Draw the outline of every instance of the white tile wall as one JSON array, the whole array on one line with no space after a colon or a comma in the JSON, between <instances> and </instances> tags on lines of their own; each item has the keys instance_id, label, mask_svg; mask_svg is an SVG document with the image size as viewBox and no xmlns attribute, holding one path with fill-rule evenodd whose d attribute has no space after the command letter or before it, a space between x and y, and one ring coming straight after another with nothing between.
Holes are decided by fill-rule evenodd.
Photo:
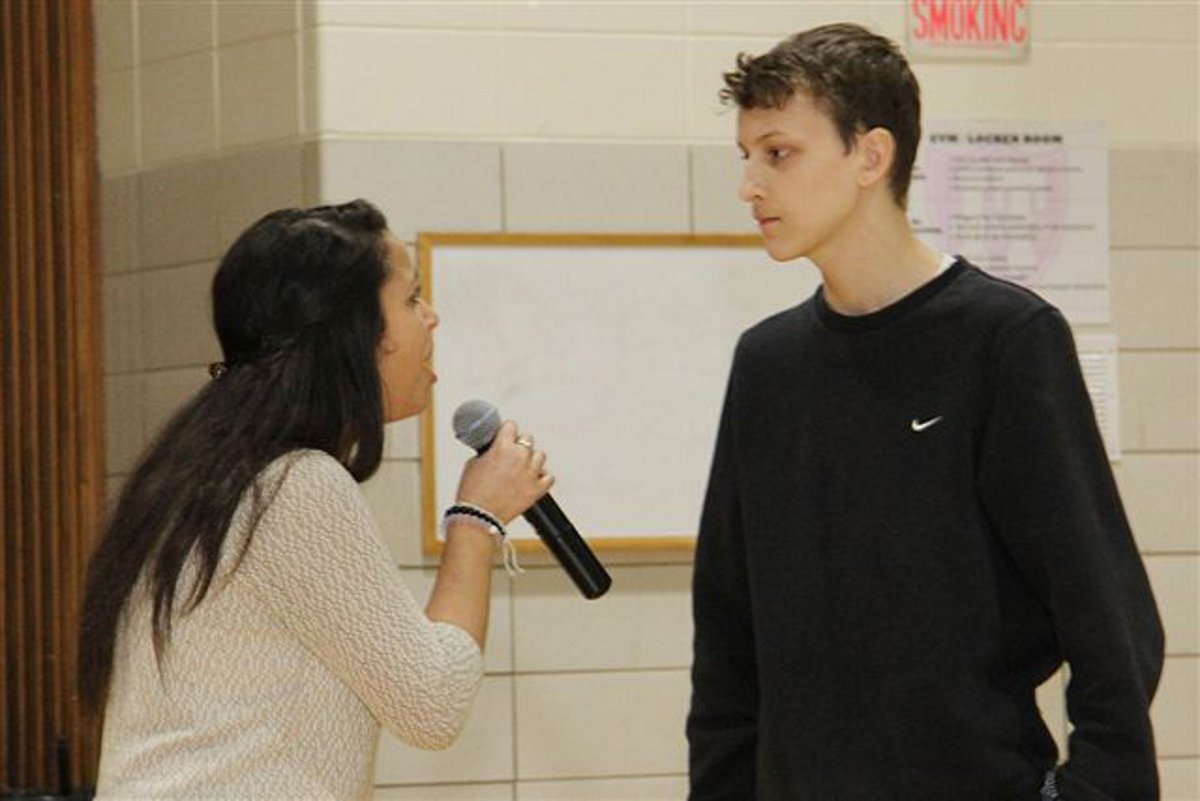
<instances>
[{"instance_id":1,"label":"white tile wall","mask_svg":"<svg viewBox=\"0 0 1200 801\"><path fill-rule=\"evenodd\" d=\"M1196 146L1199 137L1194 124L1177 130L1180 137L1191 137L1190 148L1139 149L1116 147L1110 150L1110 235L1113 248L1189 248L1194 251L1200 244L1200 153Z\"/></svg>"},{"instance_id":2,"label":"white tile wall","mask_svg":"<svg viewBox=\"0 0 1200 801\"><path fill-rule=\"evenodd\" d=\"M376 2L372 0L305 0L307 15L313 25L373 28L385 27L496 30L501 26L503 12L500 3L495 1L442 3L434 2L401 3Z\"/></svg>"},{"instance_id":3,"label":"white tile wall","mask_svg":"<svg viewBox=\"0 0 1200 801\"><path fill-rule=\"evenodd\" d=\"M759 37L747 34L734 37L729 36L694 38L689 41L688 66L689 79L686 99L686 136L690 141L733 147L736 136L736 115L719 101L718 93L725 86L721 75L735 68L737 56L742 53L760 54L770 49L776 42L775 36Z\"/></svg>"},{"instance_id":4,"label":"white tile wall","mask_svg":"<svg viewBox=\"0 0 1200 801\"><path fill-rule=\"evenodd\" d=\"M685 146L664 145L646 146L603 144L506 144L504 158L506 231L607 231L681 233L689 231L688 188L688 154Z\"/></svg>"},{"instance_id":5,"label":"white tile wall","mask_svg":"<svg viewBox=\"0 0 1200 801\"><path fill-rule=\"evenodd\" d=\"M686 777L681 776L607 779L583 779L567 781L518 782L517 787L517 801L666 801L670 799L682 799L686 797L688 789Z\"/></svg>"},{"instance_id":6,"label":"white tile wall","mask_svg":"<svg viewBox=\"0 0 1200 801\"><path fill-rule=\"evenodd\" d=\"M693 225L696 232L757 233L749 205L738 198L737 193L741 179L743 164L730 136L729 142L705 146L698 145L691 148L691 193Z\"/></svg>"},{"instance_id":7,"label":"white tile wall","mask_svg":"<svg viewBox=\"0 0 1200 801\"><path fill-rule=\"evenodd\" d=\"M657 668L685 668L690 666L692 629L690 599L691 565L610 568L614 586L601 600L584 601L557 565L530 570L513 582L516 670L530 672Z\"/></svg>"},{"instance_id":8,"label":"white tile wall","mask_svg":"<svg viewBox=\"0 0 1200 801\"><path fill-rule=\"evenodd\" d=\"M970 81L962 80L962 63L913 63L922 85L924 107L942 116L982 116L1025 119L1107 119L1113 141L1176 142L1185 147L1195 142L1198 100L1187 92L1187 77L1196 74L1196 10L1183 3L1142 3L1126 6L1064 0L1056 5L1040 3L1033 10L1034 49L1025 64L972 65ZM882 1L852 3L695 3L692 8L692 31L710 33L716 38L694 43L695 74L713 76L709 83L697 85L693 101L691 134L698 138L722 138L720 120L712 115L720 73L731 68L737 52L765 53L782 36L822 22L854 20L884 34L904 39L903 4ZM1172 109L1153 108L1142 81L1168 87L1179 100ZM1090 83L1104 86L1104 92L1080 93L1075 84L1078 75L1087 75ZM1120 41L1120 48L1079 48L1065 42ZM1127 24L1129 17L1140 21L1135 27ZM742 38L728 41L729 34L739 34Z\"/></svg>"},{"instance_id":9,"label":"white tile wall","mask_svg":"<svg viewBox=\"0 0 1200 801\"><path fill-rule=\"evenodd\" d=\"M690 692L689 673L685 670L518 675L516 680L517 770L520 779L677 774L685 763L686 748L683 728Z\"/></svg>"},{"instance_id":10,"label":"white tile wall","mask_svg":"<svg viewBox=\"0 0 1200 801\"><path fill-rule=\"evenodd\" d=\"M1036 699L1044 721L1054 739L1060 753L1066 753L1067 736L1069 731L1065 705L1065 695L1068 670L1064 666L1038 688Z\"/></svg>"},{"instance_id":11,"label":"white tile wall","mask_svg":"<svg viewBox=\"0 0 1200 801\"><path fill-rule=\"evenodd\" d=\"M1136 250L1115 250L1111 257L1111 284L1113 327L1118 335L1120 348L1127 349L1182 348L1195 350L1200 347L1200 250Z\"/></svg>"},{"instance_id":12,"label":"white tile wall","mask_svg":"<svg viewBox=\"0 0 1200 801\"><path fill-rule=\"evenodd\" d=\"M493 571L488 631L484 656L484 669L487 674L511 673L513 668L513 645L511 588L512 582L504 569L498 567ZM401 575L410 589L423 606L428 602L438 569L432 567L420 568L406 568L401 570Z\"/></svg>"},{"instance_id":13,"label":"white tile wall","mask_svg":"<svg viewBox=\"0 0 1200 801\"><path fill-rule=\"evenodd\" d=\"M432 784L442 782L490 782L514 779L512 678L507 676L485 676L468 720L458 741L448 750L435 752L422 751L406 745L387 732L383 735L377 757L376 780L377 784Z\"/></svg>"},{"instance_id":14,"label":"white tile wall","mask_svg":"<svg viewBox=\"0 0 1200 801\"><path fill-rule=\"evenodd\" d=\"M413 786L376 786L373 796L376 801L514 801L514 791L512 783L429 785Z\"/></svg>"},{"instance_id":15,"label":"white tile wall","mask_svg":"<svg viewBox=\"0 0 1200 801\"><path fill-rule=\"evenodd\" d=\"M562 34L511 34L502 39L499 112L504 134L511 137L553 137L680 138L685 128L685 101L688 82L687 40L682 37L645 37Z\"/></svg>"},{"instance_id":16,"label":"white tile wall","mask_svg":"<svg viewBox=\"0 0 1200 801\"><path fill-rule=\"evenodd\" d=\"M1115 472L1128 516L1140 549L1145 553L1173 553L1200 552L1200 455L1193 453L1125 453Z\"/></svg>"},{"instance_id":17,"label":"white tile wall","mask_svg":"<svg viewBox=\"0 0 1200 801\"><path fill-rule=\"evenodd\" d=\"M748 34L770 38L769 46L777 40L810 27L833 22L856 22L886 35L903 35L902 29L889 30L884 23L895 23L895 16L888 13L888 7L896 4L869 0L839 1L835 0L814 1L792 3L768 2L689 2L689 27L693 33L713 35Z\"/></svg>"},{"instance_id":18,"label":"white tile wall","mask_svg":"<svg viewBox=\"0 0 1200 801\"><path fill-rule=\"evenodd\" d=\"M419 418L410 418L405 420L394 422L385 426L385 458L394 459L418 459L420 455L420 425Z\"/></svg>"},{"instance_id":19,"label":"white tile wall","mask_svg":"<svg viewBox=\"0 0 1200 801\"><path fill-rule=\"evenodd\" d=\"M1178 46L1132 45L1106 49L1034 45L1028 62L1018 65L973 65L971 82L962 81L961 63L927 63L915 65L926 109L936 109L939 116L987 115L994 118L1065 120L1106 120L1110 142L1117 147L1134 142L1175 143L1182 147L1193 145L1197 123L1197 97L1187 91L1186 76L1197 74L1196 49ZM1146 92L1146 85L1161 86L1174 100L1164 104L1158 92ZM1080 91L1079 78L1086 74L1089 86L1103 87L1103 91ZM986 105L980 106L980 98L986 98Z\"/></svg>"},{"instance_id":20,"label":"white tile wall","mask_svg":"<svg viewBox=\"0 0 1200 801\"><path fill-rule=\"evenodd\" d=\"M1197 450L1200 446L1200 356L1194 351L1172 352L1126 352L1121 354L1119 369L1122 448L1129 450Z\"/></svg>"},{"instance_id":21,"label":"white tile wall","mask_svg":"<svg viewBox=\"0 0 1200 801\"><path fill-rule=\"evenodd\" d=\"M1197 4L1170 0L1143 0L1130 4L1111 4L1096 0L1040 0L1031 7L1031 27L1035 41L1107 43L1124 44L1131 40L1142 43L1196 44L1199 26Z\"/></svg>"},{"instance_id":22,"label":"white tile wall","mask_svg":"<svg viewBox=\"0 0 1200 801\"><path fill-rule=\"evenodd\" d=\"M1160 610L1166 633L1167 654L1200 656L1200 554L1193 555L1151 556L1145 557L1145 564Z\"/></svg>"},{"instance_id":23,"label":"white tile wall","mask_svg":"<svg viewBox=\"0 0 1200 801\"><path fill-rule=\"evenodd\" d=\"M397 564L405 566L421 566L429 560L421 552L421 517L419 465L413 462L384 460L375 475L362 485L366 498L381 529L381 534Z\"/></svg>"},{"instance_id":24,"label":"white tile wall","mask_svg":"<svg viewBox=\"0 0 1200 801\"><path fill-rule=\"evenodd\" d=\"M651 0L634 3L588 0L540 0L536 2L509 2L501 5L504 28L509 31L571 31L681 34L687 30L689 8L687 3L655 2Z\"/></svg>"},{"instance_id":25,"label":"white tile wall","mask_svg":"<svg viewBox=\"0 0 1200 801\"><path fill-rule=\"evenodd\" d=\"M1197 722L1196 710L1200 708L1200 656L1169 657L1165 664L1157 695L1152 706L1152 719L1156 736L1156 746L1160 757L1200 757L1200 726Z\"/></svg>"},{"instance_id":26,"label":"white tile wall","mask_svg":"<svg viewBox=\"0 0 1200 801\"><path fill-rule=\"evenodd\" d=\"M1200 798L1200 759L1192 758L1160 760L1159 765L1161 797L1165 801L1195 801Z\"/></svg>"},{"instance_id":27,"label":"white tile wall","mask_svg":"<svg viewBox=\"0 0 1200 801\"><path fill-rule=\"evenodd\" d=\"M312 98L317 128L326 133L357 132L397 135L456 135L493 136L499 132L500 60L501 38L491 33L323 28L317 30L316 43L319 55L316 96Z\"/></svg>"},{"instance_id":28,"label":"white tile wall","mask_svg":"<svg viewBox=\"0 0 1200 801\"><path fill-rule=\"evenodd\" d=\"M377 204L388 218L390 230L403 239L413 241L417 232L435 230L498 231L502 228L500 147L493 143L414 141L344 141L332 140L321 146L317 161L317 176L323 201L340 203L361 196Z\"/></svg>"}]
</instances>

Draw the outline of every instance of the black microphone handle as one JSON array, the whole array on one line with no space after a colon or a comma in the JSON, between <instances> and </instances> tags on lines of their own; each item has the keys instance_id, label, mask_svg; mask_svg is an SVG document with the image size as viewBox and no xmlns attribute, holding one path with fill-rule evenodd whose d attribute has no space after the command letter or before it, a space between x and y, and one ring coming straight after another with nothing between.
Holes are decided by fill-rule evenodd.
<instances>
[{"instance_id":1,"label":"black microphone handle","mask_svg":"<svg viewBox=\"0 0 1200 801\"><path fill-rule=\"evenodd\" d=\"M604 594L611 585L611 578L603 566L551 496L546 494L522 515L532 526L586 599L595 599Z\"/></svg>"}]
</instances>

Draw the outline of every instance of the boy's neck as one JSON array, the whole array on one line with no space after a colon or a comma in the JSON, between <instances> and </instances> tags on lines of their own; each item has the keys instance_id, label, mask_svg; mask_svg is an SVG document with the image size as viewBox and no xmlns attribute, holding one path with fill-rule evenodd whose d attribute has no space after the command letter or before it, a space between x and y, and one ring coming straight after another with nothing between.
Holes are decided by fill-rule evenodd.
<instances>
[{"instance_id":1,"label":"boy's neck","mask_svg":"<svg viewBox=\"0 0 1200 801\"><path fill-rule=\"evenodd\" d=\"M889 200L870 213L858 214L828 252L813 255L812 260L822 272L825 300L833 310L846 315L863 315L880 310L907 295L936 276L940 270L941 254L914 237L906 213Z\"/></svg>"}]
</instances>

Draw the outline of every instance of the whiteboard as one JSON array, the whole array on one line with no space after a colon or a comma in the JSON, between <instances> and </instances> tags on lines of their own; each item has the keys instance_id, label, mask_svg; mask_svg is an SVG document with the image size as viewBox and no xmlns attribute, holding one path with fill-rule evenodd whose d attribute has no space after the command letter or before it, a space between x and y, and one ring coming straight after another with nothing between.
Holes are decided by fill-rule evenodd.
<instances>
[{"instance_id":1,"label":"whiteboard","mask_svg":"<svg viewBox=\"0 0 1200 801\"><path fill-rule=\"evenodd\" d=\"M697 527L729 368L739 334L758 320L806 300L819 285L819 273L809 262L775 263L763 252L758 236L543 235L420 234L418 244L423 292L439 314L433 362L439 378L422 420L423 540L427 552L439 550L439 513L452 503L462 465L473 453L453 438L452 413L464 400L481 399L496 405L505 419L513 419L549 454L549 468L558 480L552 493L583 536L599 549L692 547ZM537 544L532 528L519 519L509 531L520 547Z\"/></svg>"}]
</instances>

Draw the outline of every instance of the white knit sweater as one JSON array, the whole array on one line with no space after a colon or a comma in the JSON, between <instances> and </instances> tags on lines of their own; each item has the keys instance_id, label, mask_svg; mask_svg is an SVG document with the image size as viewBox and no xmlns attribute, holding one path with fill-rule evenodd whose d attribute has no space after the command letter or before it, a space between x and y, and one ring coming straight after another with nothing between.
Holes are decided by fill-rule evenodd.
<instances>
[{"instance_id":1,"label":"white knit sweater","mask_svg":"<svg viewBox=\"0 0 1200 801\"><path fill-rule=\"evenodd\" d=\"M160 673L151 643L150 602L143 588L131 601L116 642L113 674L105 720L98 788L98 798L327 799L369 796L380 723L408 743L430 750L450 746L463 725L482 675L481 653L473 638L457 626L429 621L395 570L356 482L337 461L322 452L301 451L277 460L262 474L265 493L275 492L239 565L237 558L249 527L250 505L244 500L231 525L216 578L207 596L193 611L176 616ZM195 570L187 572L182 587L188 587Z\"/></svg>"}]
</instances>

